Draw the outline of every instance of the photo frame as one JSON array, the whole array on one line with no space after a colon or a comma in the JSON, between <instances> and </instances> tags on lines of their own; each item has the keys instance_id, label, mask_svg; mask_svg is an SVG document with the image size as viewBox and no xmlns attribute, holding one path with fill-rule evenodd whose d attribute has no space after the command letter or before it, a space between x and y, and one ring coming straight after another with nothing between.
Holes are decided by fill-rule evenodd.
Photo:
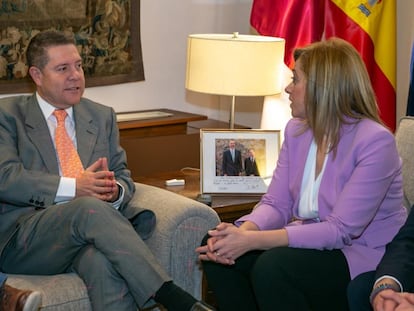
<instances>
[{"instance_id":1,"label":"photo frame","mask_svg":"<svg viewBox=\"0 0 414 311\"><path fill-rule=\"evenodd\" d=\"M280 148L280 131L276 130L230 130L200 129L200 167L201 171L200 176L200 185L201 193L214 194L258 195L266 192L276 166ZM235 150L232 156L229 146L234 143Z\"/></svg>"},{"instance_id":2,"label":"photo frame","mask_svg":"<svg viewBox=\"0 0 414 311\"><path fill-rule=\"evenodd\" d=\"M28 1L3 1L0 12L0 94L11 93L29 93L34 91L34 84L30 78L25 56L28 43L35 34L41 31L52 29L60 30L74 34L77 47L82 58L87 87L109 85L144 80L144 74L140 34L140 0L86 0L82 1L66 0Z\"/></svg>"}]
</instances>

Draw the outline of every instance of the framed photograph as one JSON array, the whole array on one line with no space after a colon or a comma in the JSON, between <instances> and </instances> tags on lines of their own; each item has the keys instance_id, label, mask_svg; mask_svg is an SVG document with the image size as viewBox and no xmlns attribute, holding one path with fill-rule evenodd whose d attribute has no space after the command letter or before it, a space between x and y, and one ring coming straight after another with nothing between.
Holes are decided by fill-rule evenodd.
<instances>
[{"instance_id":1,"label":"framed photograph","mask_svg":"<svg viewBox=\"0 0 414 311\"><path fill-rule=\"evenodd\" d=\"M276 166L280 148L280 131L274 130L220 130L200 129L201 143L200 184L201 193L220 194L237 194L256 195L265 193L270 182L274 170Z\"/></svg>"},{"instance_id":2,"label":"framed photograph","mask_svg":"<svg viewBox=\"0 0 414 311\"><path fill-rule=\"evenodd\" d=\"M20 0L2 1L0 12L0 93L21 93L34 91L34 85L29 76L25 53L29 42L34 35L41 31L55 29L74 34L78 50L83 60L83 64L86 80L86 86L99 86L144 80L144 75L140 34L140 0L87 0L81 1L65 0L32 1Z\"/></svg>"}]
</instances>

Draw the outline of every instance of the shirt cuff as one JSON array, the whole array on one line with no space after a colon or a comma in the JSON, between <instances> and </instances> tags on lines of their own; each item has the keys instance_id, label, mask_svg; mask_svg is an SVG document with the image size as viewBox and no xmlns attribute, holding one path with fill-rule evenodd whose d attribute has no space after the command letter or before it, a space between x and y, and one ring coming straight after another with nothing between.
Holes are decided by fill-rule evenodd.
<instances>
[{"instance_id":1,"label":"shirt cuff","mask_svg":"<svg viewBox=\"0 0 414 311\"><path fill-rule=\"evenodd\" d=\"M394 277L392 276L386 275L384 275L382 276L375 281L374 286L380 281L386 278L392 279L393 280L397 283L400 288L400 292L404 292L403 287L400 281Z\"/></svg>"},{"instance_id":2,"label":"shirt cuff","mask_svg":"<svg viewBox=\"0 0 414 311\"><path fill-rule=\"evenodd\" d=\"M118 199L116 201L112 202L112 206L117 210L119 209L121 205L124 198L124 188L118 181L117 183L119 190Z\"/></svg>"},{"instance_id":3,"label":"shirt cuff","mask_svg":"<svg viewBox=\"0 0 414 311\"><path fill-rule=\"evenodd\" d=\"M63 203L71 200L75 197L76 193L76 178L62 177L61 176L55 199L55 203L60 204L58 203Z\"/></svg>"}]
</instances>

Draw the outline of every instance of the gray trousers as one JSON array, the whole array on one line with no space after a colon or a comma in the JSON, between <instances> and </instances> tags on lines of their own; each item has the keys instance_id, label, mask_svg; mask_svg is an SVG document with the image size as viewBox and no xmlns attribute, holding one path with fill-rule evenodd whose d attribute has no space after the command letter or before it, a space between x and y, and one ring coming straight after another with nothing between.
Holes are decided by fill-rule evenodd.
<instances>
[{"instance_id":1,"label":"gray trousers","mask_svg":"<svg viewBox=\"0 0 414 311\"><path fill-rule=\"evenodd\" d=\"M49 275L73 271L77 272L86 284L91 302L94 310L134 310L138 306L142 306L161 286L165 282L171 279L159 264L157 260L126 218L118 211L114 209L107 203L91 197L83 197L64 204L51 206L34 214L20 223L16 233L3 252L1 259L3 271L8 273Z\"/></svg>"}]
</instances>

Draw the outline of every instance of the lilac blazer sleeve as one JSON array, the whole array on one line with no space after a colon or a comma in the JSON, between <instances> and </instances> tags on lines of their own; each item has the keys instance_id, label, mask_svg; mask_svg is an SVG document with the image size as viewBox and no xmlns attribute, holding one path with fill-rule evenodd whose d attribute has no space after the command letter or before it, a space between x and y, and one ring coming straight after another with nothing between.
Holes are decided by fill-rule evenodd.
<instances>
[{"instance_id":1,"label":"lilac blazer sleeve","mask_svg":"<svg viewBox=\"0 0 414 311\"><path fill-rule=\"evenodd\" d=\"M344 125L341 129L341 137L336 156L330 152L320 186L318 202L320 222L307 220L291 222L292 219L298 219L298 209L300 190L306 158L312 139L312 133L308 130L300 133L302 125L300 120L292 119L288 124L285 131L285 137L269 189L252 213L239 219L236 224L249 220L255 223L262 230L286 228L290 247L321 249L342 249L349 263L352 276L375 268L384 251L386 244L391 240L406 219L406 211L402 204L402 185L401 162L392 133L379 124L370 120L362 120L356 123Z\"/></svg>"}]
</instances>

